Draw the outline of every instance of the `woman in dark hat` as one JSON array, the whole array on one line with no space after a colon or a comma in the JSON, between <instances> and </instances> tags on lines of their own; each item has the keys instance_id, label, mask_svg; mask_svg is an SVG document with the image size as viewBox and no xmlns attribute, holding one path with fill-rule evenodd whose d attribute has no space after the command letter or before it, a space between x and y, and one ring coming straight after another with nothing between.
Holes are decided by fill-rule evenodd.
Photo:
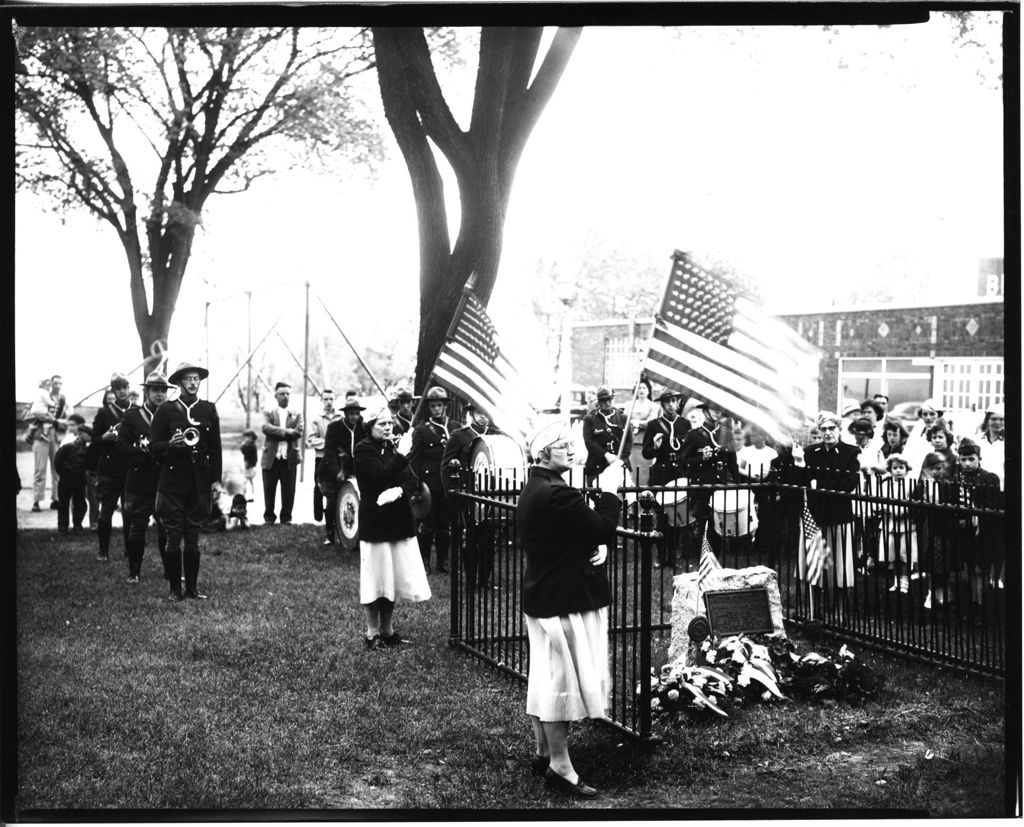
<instances>
[{"instance_id":1,"label":"woman in dark hat","mask_svg":"<svg viewBox=\"0 0 1024 827\"><path fill-rule=\"evenodd\" d=\"M396 451L396 441L393 436L393 416L385 405L366 421L369 436L355 446L354 469L360 492L359 518L360 546L360 602L364 607L366 622L365 647L371 650L379 650L407 643L394 628L392 619L398 599L420 602L431 598L431 593L416 537L416 532L409 499L419 491L419 482L410 468L407 458Z\"/></svg>"}]
</instances>

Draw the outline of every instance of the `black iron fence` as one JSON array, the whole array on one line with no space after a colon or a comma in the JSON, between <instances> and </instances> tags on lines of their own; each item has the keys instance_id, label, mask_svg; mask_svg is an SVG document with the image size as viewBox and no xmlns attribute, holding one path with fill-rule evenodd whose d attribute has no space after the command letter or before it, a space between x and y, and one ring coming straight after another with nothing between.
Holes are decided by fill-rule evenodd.
<instances>
[{"instance_id":1,"label":"black iron fence","mask_svg":"<svg viewBox=\"0 0 1024 827\"><path fill-rule=\"evenodd\" d=\"M1002 508L976 506L978 502L998 504L998 492L977 491L952 483L910 487L889 479L862 479L856 492L812 491L816 512L848 512L848 520L819 526L827 547L824 570L818 584L807 583L807 543L802 522L806 488L772 483L637 487L624 478L626 504L607 563L613 601L609 609L609 646L613 683L610 723L640 738L650 738L650 669L667 661L674 576L697 571L704 534L722 565L733 569L765 564L777 572L785 618L793 624L815 623L837 639L970 672L1004 677L1006 664L1005 514ZM523 680L528 672L528 639L520 603L525 555L516 535L515 510L522 479L482 474L474 478L473 493L454 492L451 644Z\"/></svg>"}]
</instances>

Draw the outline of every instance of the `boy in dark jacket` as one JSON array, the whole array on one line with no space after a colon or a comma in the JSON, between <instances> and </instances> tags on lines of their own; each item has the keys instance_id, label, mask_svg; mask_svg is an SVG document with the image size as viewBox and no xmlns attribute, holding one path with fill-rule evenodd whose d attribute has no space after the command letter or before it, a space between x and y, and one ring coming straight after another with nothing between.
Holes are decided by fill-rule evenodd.
<instances>
[{"instance_id":1,"label":"boy in dark jacket","mask_svg":"<svg viewBox=\"0 0 1024 827\"><path fill-rule=\"evenodd\" d=\"M86 494L86 474L89 462L88 450L92 432L82 416L72 413L68 418L68 434L65 442L58 450L54 458L54 468L58 474L58 532L67 533L69 529L69 505L73 530L76 534L82 530L82 521L87 511Z\"/></svg>"}]
</instances>

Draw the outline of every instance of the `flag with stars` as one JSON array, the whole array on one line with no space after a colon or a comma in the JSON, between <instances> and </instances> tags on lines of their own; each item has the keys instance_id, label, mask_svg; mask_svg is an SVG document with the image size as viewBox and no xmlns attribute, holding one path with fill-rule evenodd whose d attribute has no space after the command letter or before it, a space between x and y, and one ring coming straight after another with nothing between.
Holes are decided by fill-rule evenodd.
<instances>
[{"instance_id":1,"label":"flag with stars","mask_svg":"<svg viewBox=\"0 0 1024 827\"><path fill-rule=\"evenodd\" d=\"M821 585L824 570L828 565L830 552L820 527L814 519L809 509L805 492L801 522L802 544L804 554L805 578L809 585Z\"/></svg>"},{"instance_id":2,"label":"flag with stars","mask_svg":"<svg viewBox=\"0 0 1024 827\"><path fill-rule=\"evenodd\" d=\"M805 418L817 415L818 350L782 321L765 313L756 303L745 297L729 279L698 266L687 253L674 253L672 271L644 365L647 376L687 396L694 397L738 419L757 425L778 441L789 442L791 434L801 429Z\"/></svg>"},{"instance_id":3,"label":"flag with stars","mask_svg":"<svg viewBox=\"0 0 1024 827\"><path fill-rule=\"evenodd\" d=\"M703 590L705 581L708 575L713 571L722 569L721 564L712 550L707 534L707 527L703 535L698 571L698 589Z\"/></svg>"},{"instance_id":4,"label":"flag with stars","mask_svg":"<svg viewBox=\"0 0 1024 827\"><path fill-rule=\"evenodd\" d=\"M470 292L463 307L451 338L447 341L434 368L434 378L454 392L465 397L487 413L498 429L521 441L531 430L537 413L530 403L525 384L514 367L501 351L497 330L479 300Z\"/></svg>"}]
</instances>

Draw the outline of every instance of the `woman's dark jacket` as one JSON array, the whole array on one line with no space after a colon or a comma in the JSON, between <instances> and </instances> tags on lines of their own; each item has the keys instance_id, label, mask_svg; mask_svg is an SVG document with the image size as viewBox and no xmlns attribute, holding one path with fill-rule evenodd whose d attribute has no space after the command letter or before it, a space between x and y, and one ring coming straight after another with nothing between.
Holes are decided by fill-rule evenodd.
<instances>
[{"instance_id":1,"label":"woman's dark jacket","mask_svg":"<svg viewBox=\"0 0 1024 827\"><path fill-rule=\"evenodd\" d=\"M407 458L396 452L391 442L384 442L368 437L356 445L354 460L355 474L359 487L359 539L371 542L392 541L414 537L416 533L410 505L410 496L418 490L419 482L411 470ZM385 490L399 485L404 493L398 500L383 506L376 505L377 497Z\"/></svg>"},{"instance_id":2,"label":"woman's dark jacket","mask_svg":"<svg viewBox=\"0 0 1024 827\"><path fill-rule=\"evenodd\" d=\"M610 591L604 565L595 567L588 561L596 546L603 543L614 544L620 506L620 500L613 494L602 494L596 510L591 509L580 491L567 485L558 473L535 465L530 469L528 479L519 499L516 514L517 530L525 549L527 561L523 584L522 604L524 613L533 617L552 617L597 609L610 604Z\"/></svg>"},{"instance_id":3,"label":"woman's dark jacket","mask_svg":"<svg viewBox=\"0 0 1024 827\"><path fill-rule=\"evenodd\" d=\"M859 448L842 442L830 447L823 442L806 447L804 454L806 467L793 469L794 475L802 485L809 486L812 480L816 481L818 491L851 492L856 490L860 479ZM811 490L807 495L808 508L819 527L832 526L854 521L852 502L849 497L817 493Z\"/></svg>"}]
</instances>

